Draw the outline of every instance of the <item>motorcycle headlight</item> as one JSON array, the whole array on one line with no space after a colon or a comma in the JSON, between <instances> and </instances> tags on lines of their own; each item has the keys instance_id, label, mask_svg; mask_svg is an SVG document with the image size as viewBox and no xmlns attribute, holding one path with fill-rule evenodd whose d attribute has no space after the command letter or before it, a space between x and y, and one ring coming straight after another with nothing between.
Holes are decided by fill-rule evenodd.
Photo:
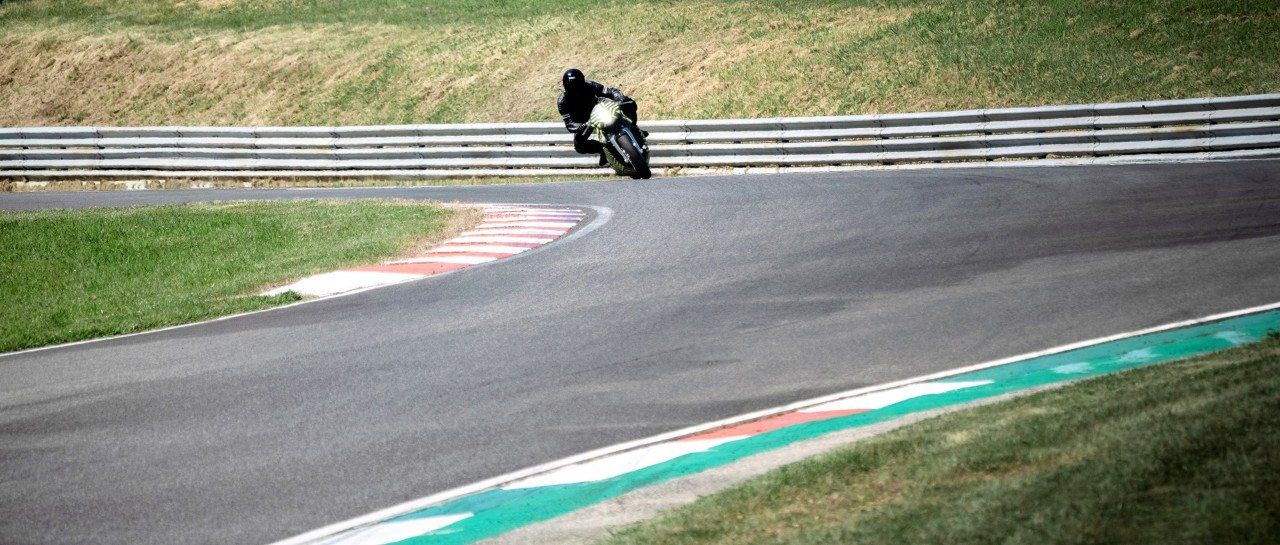
<instances>
[{"instance_id":1,"label":"motorcycle headlight","mask_svg":"<svg viewBox=\"0 0 1280 545\"><path fill-rule=\"evenodd\" d=\"M612 127L619 117L620 113L616 107L611 108L608 104L602 102L594 107L589 118L589 123L602 129Z\"/></svg>"}]
</instances>

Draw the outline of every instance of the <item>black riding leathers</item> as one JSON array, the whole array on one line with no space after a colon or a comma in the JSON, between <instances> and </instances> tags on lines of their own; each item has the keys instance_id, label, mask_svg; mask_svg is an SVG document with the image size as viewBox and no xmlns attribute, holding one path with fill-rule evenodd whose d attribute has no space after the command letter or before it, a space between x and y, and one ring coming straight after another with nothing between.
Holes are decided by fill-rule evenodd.
<instances>
[{"instance_id":1,"label":"black riding leathers","mask_svg":"<svg viewBox=\"0 0 1280 545\"><path fill-rule=\"evenodd\" d=\"M597 154L602 152L604 145L588 139L585 125L600 97L607 97L620 102L622 113L633 121L637 121L637 104L618 89L606 87L596 81L587 81L583 84L576 86L574 91L566 91L558 97L557 106L568 131L574 134L574 149L580 154Z\"/></svg>"}]
</instances>

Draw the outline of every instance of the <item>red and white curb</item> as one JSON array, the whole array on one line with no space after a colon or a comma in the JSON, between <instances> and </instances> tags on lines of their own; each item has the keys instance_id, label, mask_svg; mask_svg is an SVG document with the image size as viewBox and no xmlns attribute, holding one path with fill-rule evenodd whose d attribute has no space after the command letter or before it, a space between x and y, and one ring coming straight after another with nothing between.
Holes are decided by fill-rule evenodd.
<instances>
[{"instance_id":1,"label":"red and white curb","mask_svg":"<svg viewBox=\"0 0 1280 545\"><path fill-rule=\"evenodd\" d=\"M861 395L804 408L799 410L741 424L733 425L627 451L607 455L582 463L563 467L507 484L501 487L508 490L601 481L659 464L685 455L709 450L716 446L798 424L866 412L882 408L920 396L938 394L971 387L989 384L990 380L910 384L887 390Z\"/></svg>"},{"instance_id":2,"label":"red and white curb","mask_svg":"<svg viewBox=\"0 0 1280 545\"><path fill-rule=\"evenodd\" d=\"M501 490L514 491L603 481L671 461L686 455L707 451L717 446L797 424L875 410L917 397L948 392L988 384L990 380L938 383L917 383L851 397L803 408L798 411L703 432L637 448L608 454L506 482L496 487ZM403 520L387 520L389 513L383 513L383 520L332 533L306 534L273 545L309 544L318 545L389 545L443 529L475 516L471 511Z\"/></svg>"},{"instance_id":3,"label":"red and white curb","mask_svg":"<svg viewBox=\"0 0 1280 545\"><path fill-rule=\"evenodd\" d=\"M261 293L268 296L292 292L309 297L324 297L411 281L502 259L543 246L567 234L581 223L587 214L581 209L568 207L483 204L484 216L479 225L422 254L396 259L377 265L365 266L314 275Z\"/></svg>"}]
</instances>

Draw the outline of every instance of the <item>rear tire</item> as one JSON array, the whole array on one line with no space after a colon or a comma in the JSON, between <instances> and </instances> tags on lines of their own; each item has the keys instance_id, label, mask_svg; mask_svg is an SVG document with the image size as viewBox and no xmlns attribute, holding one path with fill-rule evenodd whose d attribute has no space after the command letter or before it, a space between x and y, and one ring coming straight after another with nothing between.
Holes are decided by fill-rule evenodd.
<instances>
[{"instance_id":1,"label":"rear tire","mask_svg":"<svg viewBox=\"0 0 1280 545\"><path fill-rule=\"evenodd\" d=\"M633 179L649 179L652 175L647 160L641 152L635 148L630 138L620 138L616 140L619 147L623 148L625 155L632 158L632 162L633 172L629 175Z\"/></svg>"}]
</instances>

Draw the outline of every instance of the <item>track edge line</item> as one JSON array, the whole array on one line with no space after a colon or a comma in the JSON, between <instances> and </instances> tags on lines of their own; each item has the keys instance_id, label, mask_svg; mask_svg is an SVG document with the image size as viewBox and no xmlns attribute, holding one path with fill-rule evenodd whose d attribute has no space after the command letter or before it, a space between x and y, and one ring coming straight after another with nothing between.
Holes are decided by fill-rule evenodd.
<instances>
[{"instance_id":1,"label":"track edge line","mask_svg":"<svg viewBox=\"0 0 1280 545\"><path fill-rule=\"evenodd\" d=\"M728 426L752 421L842 399L912 384L940 379L1026 360L1070 351L1129 338L1226 320L1232 318L1280 309L1280 301L1206 316L1066 344L962 367L807 399L771 408L759 410L631 441L619 443L511 472L426 496L273 542L267 545L304 545L344 532L376 523L454 499L543 473L607 456ZM573 233L588 230L589 225Z\"/></svg>"},{"instance_id":2,"label":"track edge line","mask_svg":"<svg viewBox=\"0 0 1280 545\"><path fill-rule=\"evenodd\" d=\"M370 286L331 295L306 299L283 305L212 318L195 322L180 324L116 335L79 340L0 353L0 365L7 358L32 353L67 348L94 343L104 342L192 327L258 314L282 310L302 305L344 297L391 286L409 284L458 272L466 269L460 269L435 274L412 280L391 284ZM597 213L591 221L552 241L531 250L498 260L469 266L468 269L492 263L510 261L534 253L533 251L549 247L578 238L595 229L612 218L612 210L606 207L590 205L554 205L588 209ZM531 206L552 206L545 203L485 203L465 203L480 206L496 204L517 204Z\"/></svg>"}]
</instances>

